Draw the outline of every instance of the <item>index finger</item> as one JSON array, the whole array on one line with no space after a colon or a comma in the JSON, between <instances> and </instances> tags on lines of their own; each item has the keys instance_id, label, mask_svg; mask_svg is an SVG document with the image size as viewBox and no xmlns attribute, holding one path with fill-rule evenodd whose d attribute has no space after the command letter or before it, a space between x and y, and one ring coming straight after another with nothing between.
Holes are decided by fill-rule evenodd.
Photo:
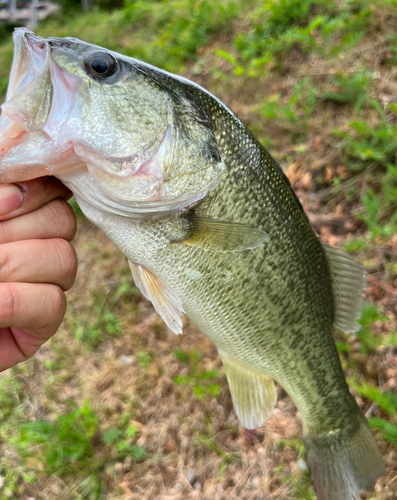
<instances>
[{"instance_id":1,"label":"index finger","mask_svg":"<svg viewBox=\"0 0 397 500\"><path fill-rule=\"evenodd\" d=\"M22 204L16 209L9 213L7 213L0 217L0 221L10 219L33 211L41 207L51 201L60 198L67 200L72 196L72 192L57 179L54 177L47 176L18 183L13 185L18 187L22 196ZM1 189L10 185L7 184L0 184L0 200L1 198ZM0 213L5 212L0 209Z\"/></svg>"}]
</instances>

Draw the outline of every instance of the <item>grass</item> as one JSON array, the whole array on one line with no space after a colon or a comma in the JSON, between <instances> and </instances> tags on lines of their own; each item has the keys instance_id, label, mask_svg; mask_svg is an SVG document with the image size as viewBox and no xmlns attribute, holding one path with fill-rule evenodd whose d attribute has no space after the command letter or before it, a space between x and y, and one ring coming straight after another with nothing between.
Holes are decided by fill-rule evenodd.
<instances>
[{"instance_id":1,"label":"grass","mask_svg":"<svg viewBox=\"0 0 397 500\"><path fill-rule=\"evenodd\" d=\"M37 31L40 36L76 36L192 78L226 102L243 120L283 166L321 238L354 254L369 270L368 288L358 334L335 333L345 374L376 435L388 469L387 477L379 482L371 499L384 500L393 486L397 440L396 400L397 322L395 305L397 282L397 171L395 161L397 146L397 111L394 69L397 59L396 0L318 0L226 1L182 0L157 1L129 0L122 8L109 11L94 10L45 21ZM75 242L80 262L77 284L68 294L69 310L59 333L33 359L0 376L0 500L19 498L54 499L89 499L196 498L257 500L263 494L269 499L314 500L314 494L304 460L299 418L289 398L280 391L277 409L263 427L248 437L239 427L215 348L187 322L184 336L172 336L134 286L126 261L102 234L88 223L72 200L80 227ZM5 93L13 51L11 40L5 34L0 45L0 95Z\"/></svg>"},{"instance_id":2,"label":"grass","mask_svg":"<svg viewBox=\"0 0 397 500\"><path fill-rule=\"evenodd\" d=\"M217 369L203 370L201 364L202 354L193 349L188 353L180 349L176 349L173 354L186 365L187 369L186 375L179 374L174 377L174 381L178 384L186 385L192 388L193 393L198 400L200 400L206 396L214 397L218 396L221 388L220 379L221 373Z\"/></svg>"},{"instance_id":3,"label":"grass","mask_svg":"<svg viewBox=\"0 0 397 500\"><path fill-rule=\"evenodd\" d=\"M104 293L103 289L93 292L88 311L84 315L81 313L77 313L72 322L71 327L74 332L75 338L90 348L94 348L103 340L105 336L120 336L123 332L122 323L114 312L115 307L118 302L131 295L130 290L130 284L126 279L122 279L117 288L109 293ZM109 258L106 252L101 256L105 259Z\"/></svg>"},{"instance_id":4,"label":"grass","mask_svg":"<svg viewBox=\"0 0 397 500\"><path fill-rule=\"evenodd\" d=\"M112 472L109 466L109 458L116 460L124 459L127 455L137 462L146 458L145 448L134 443L138 430L132 425L121 428L112 428L100 435L99 430L99 418L89 404L86 399L80 408L72 401L67 401L67 405L71 407L65 415L58 415L54 422L43 419L19 424L10 443L18 453L22 460L22 464L29 473L25 473L23 478L26 483L34 483L39 475L50 476L54 474L60 479L73 479L73 490L78 494L79 498L96 499L103 498L106 493L106 479ZM3 487L5 492L15 490L15 481L13 477L6 475Z\"/></svg>"}]
</instances>

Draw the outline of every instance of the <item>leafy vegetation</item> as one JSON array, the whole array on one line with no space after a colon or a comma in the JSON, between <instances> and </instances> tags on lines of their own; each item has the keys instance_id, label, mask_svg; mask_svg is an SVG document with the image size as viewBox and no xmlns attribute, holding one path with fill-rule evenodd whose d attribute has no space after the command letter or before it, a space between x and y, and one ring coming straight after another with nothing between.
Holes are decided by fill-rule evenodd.
<instances>
[{"instance_id":1,"label":"leafy vegetation","mask_svg":"<svg viewBox=\"0 0 397 500\"><path fill-rule=\"evenodd\" d=\"M116 459L122 459L129 456L136 460L142 460L147 456L144 448L134 443L138 430L132 425L122 428L111 428L99 437L99 428L98 417L86 400L81 407L77 407L73 402L66 401L71 408L65 415L60 415L53 421L43 419L19 424L10 442L18 452L28 472L23 475L24 481L34 482L37 475L48 475L56 474L59 479L74 481L74 490L80 493L80 498L95 499L102 499L106 493L106 477L112 474L108 466L110 456ZM3 487L6 497L15 491L15 477L5 475Z\"/></svg>"},{"instance_id":2,"label":"leafy vegetation","mask_svg":"<svg viewBox=\"0 0 397 500\"><path fill-rule=\"evenodd\" d=\"M244 2L240 0L126 0L124 4L98 0L90 13L75 12L73 0L64 0L64 18L54 17L43 22L37 31L40 36L75 36L197 80L234 109L286 170L321 236L355 254L369 269L369 287L358 334L337 333L337 345L348 380L379 439L386 460L397 448L396 385L397 323L395 305L397 278L397 167L397 111L394 67L397 61L396 0L277 0ZM314 499L314 494L305 464L295 411L284 395L279 403L282 411L271 420L265 437L260 430L251 443L241 436L215 350L190 325L182 338L170 336L133 286L127 264L106 239L87 223L74 201L70 203L79 217L80 231L76 240L82 268L77 286L69 294L69 311L59 334L33 359L0 377L0 500L16 498L59 498L61 490L67 499L154 498L170 493L170 498L188 498L194 488L208 498L257 498L270 469L273 476L266 484L268 498ZM13 52L12 42L5 31L0 33L0 94L5 94ZM194 469L194 480L178 475L185 466ZM390 494L382 482L373 498Z\"/></svg>"},{"instance_id":3,"label":"leafy vegetation","mask_svg":"<svg viewBox=\"0 0 397 500\"><path fill-rule=\"evenodd\" d=\"M189 372L184 376L177 374L174 379L177 384L184 384L191 387L196 398L200 400L205 396L209 396L216 397L219 393L221 386L217 380L219 380L220 374L219 370L212 369L210 370L204 370L201 364L202 356L203 355L192 349L187 353L179 349L174 351L175 356L187 366Z\"/></svg>"},{"instance_id":4,"label":"leafy vegetation","mask_svg":"<svg viewBox=\"0 0 397 500\"><path fill-rule=\"evenodd\" d=\"M294 497L304 500L316 500L316 495L314 491L308 470L307 464L304 460L305 454L304 446L302 442L298 440L288 439L290 440L280 440L275 444L284 451L293 450L297 455L297 467L301 474L291 474L285 466L283 462L279 463L275 471L283 483L287 485L292 489Z\"/></svg>"},{"instance_id":5,"label":"leafy vegetation","mask_svg":"<svg viewBox=\"0 0 397 500\"><path fill-rule=\"evenodd\" d=\"M276 1L266 1L248 14L250 19L250 30L237 34L234 40L234 47L236 57L226 53L222 54L234 63L236 75L248 74L254 77L262 72L282 68L289 51L295 46L305 53L317 52L323 56L332 56L339 53L341 49L345 50L353 48L365 35L370 13L367 2L343 2L339 4L334 1L292 0Z\"/></svg>"},{"instance_id":6,"label":"leafy vegetation","mask_svg":"<svg viewBox=\"0 0 397 500\"><path fill-rule=\"evenodd\" d=\"M91 303L87 312L85 312L85 317L79 312L74 318L71 326L77 339L91 348L95 347L106 335L113 336L122 335L122 326L118 318L113 311L118 301L122 300L124 296L128 294L130 287L129 283L124 278L120 283L117 289L111 294L107 294L101 289L92 293ZM102 257L107 258L106 254Z\"/></svg>"}]
</instances>

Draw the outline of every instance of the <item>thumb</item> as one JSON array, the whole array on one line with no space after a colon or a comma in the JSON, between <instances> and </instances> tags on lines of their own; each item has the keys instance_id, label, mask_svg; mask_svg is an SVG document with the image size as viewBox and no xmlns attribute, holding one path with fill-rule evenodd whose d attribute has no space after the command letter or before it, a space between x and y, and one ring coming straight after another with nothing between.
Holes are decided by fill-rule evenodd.
<instances>
[{"instance_id":1,"label":"thumb","mask_svg":"<svg viewBox=\"0 0 397 500\"><path fill-rule=\"evenodd\" d=\"M16 210L22 205L24 199L23 192L17 185L13 184L0 184L0 216L7 215Z\"/></svg>"},{"instance_id":2,"label":"thumb","mask_svg":"<svg viewBox=\"0 0 397 500\"><path fill-rule=\"evenodd\" d=\"M12 218L34 211L53 200L59 198L66 200L72 196L71 191L62 184L59 180L54 177L48 176L39 178L14 184L0 184L0 221L6 220Z\"/></svg>"}]
</instances>

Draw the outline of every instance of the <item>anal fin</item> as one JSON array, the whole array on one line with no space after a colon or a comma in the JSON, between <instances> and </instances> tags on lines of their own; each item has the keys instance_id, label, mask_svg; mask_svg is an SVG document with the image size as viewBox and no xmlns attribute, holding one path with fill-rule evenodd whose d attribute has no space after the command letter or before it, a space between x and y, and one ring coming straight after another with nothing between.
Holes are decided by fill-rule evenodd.
<instances>
[{"instance_id":1,"label":"anal fin","mask_svg":"<svg viewBox=\"0 0 397 500\"><path fill-rule=\"evenodd\" d=\"M341 250L322 243L324 249L326 254L330 270L331 276L335 309L334 326L346 333L353 333L358 331L362 326L355 321L360 318L366 284L366 278L367 274L364 267L352 257Z\"/></svg>"},{"instance_id":2,"label":"anal fin","mask_svg":"<svg viewBox=\"0 0 397 500\"><path fill-rule=\"evenodd\" d=\"M129 261L130 266L135 283L145 297L151 301L156 311L162 318L171 331L177 334L181 334L183 326L182 321L182 317L184 312L182 302L179 298L169 291L167 287L149 270L143 266Z\"/></svg>"},{"instance_id":3,"label":"anal fin","mask_svg":"<svg viewBox=\"0 0 397 500\"><path fill-rule=\"evenodd\" d=\"M220 354L222 359L232 398L235 410L239 419L245 428L252 429L260 427L269 416L276 402L277 397L276 390L273 379L264 375L254 372L250 370L223 354Z\"/></svg>"}]
</instances>

